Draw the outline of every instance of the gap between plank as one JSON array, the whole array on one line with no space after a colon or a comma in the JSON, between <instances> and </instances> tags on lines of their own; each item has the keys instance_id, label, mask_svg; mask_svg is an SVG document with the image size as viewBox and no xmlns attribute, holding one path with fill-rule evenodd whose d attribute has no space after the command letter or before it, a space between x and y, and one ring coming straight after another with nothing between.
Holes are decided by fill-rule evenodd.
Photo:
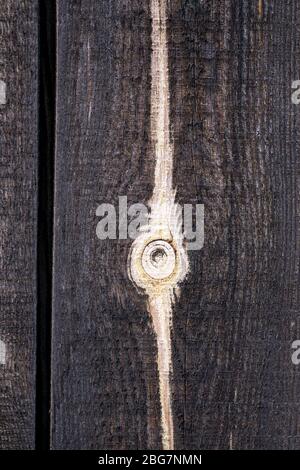
<instances>
[{"instance_id":1,"label":"gap between plank","mask_svg":"<svg viewBox=\"0 0 300 470\"><path fill-rule=\"evenodd\" d=\"M56 66L56 1L50 2L46 0L40 0L39 5L39 80L39 142L38 185L37 236L37 327L36 374L36 407L35 430L35 442L37 450L47 450L50 446L50 413L51 359L52 297L52 264L53 242L53 209L54 175L55 134Z\"/></svg>"}]
</instances>

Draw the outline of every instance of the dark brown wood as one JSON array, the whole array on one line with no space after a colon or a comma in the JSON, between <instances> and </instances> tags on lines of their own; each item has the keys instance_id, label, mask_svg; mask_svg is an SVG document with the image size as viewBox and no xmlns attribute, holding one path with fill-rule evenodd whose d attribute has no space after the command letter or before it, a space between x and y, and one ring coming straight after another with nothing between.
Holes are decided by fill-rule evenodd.
<instances>
[{"instance_id":1,"label":"dark brown wood","mask_svg":"<svg viewBox=\"0 0 300 470\"><path fill-rule=\"evenodd\" d=\"M85 448L156 448L160 447L159 416L155 345L144 300L136 293L127 275L127 257L131 240L99 241L96 236L96 209L101 202L117 204L119 195L128 195L128 203L148 200L151 195L152 176L154 169L149 140L149 107L151 23L148 2L132 1L112 1L102 2L86 0L70 2L58 1L57 138L55 209L52 394L52 447L56 449Z\"/></svg>"},{"instance_id":2,"label":"dark brown wood","mask_svg":"<svg viewBox=\"0 0 300 470\"><path fill-rule=\"evenodd\" d=\"M300 441L297 431L299 418L299 371L291 360L293 341L300 338L299 307L299 131L299 109L291 101L291 83L299 78L300 10L298 0L259 1L247 0L175 0L169 3L168 27L171 100L171 122L175 155L174 177L179 203L205 203L205 245L201 251L190 252L191 271L181 290L181 296L174 309L173 328L173 399L176 449L299 449ZM148 201L153 191L154 160L150 140L151 27L149 3L136 0L76 0L72 2L58 1L57 138L55 183L55 231L52 361L52 449L161 449L160 415L155 340L144 298L137 293L126 275L130 240L101 241L96 238L96 208L102 201L117 205L119 195L128 195L128 203Z\"/></svg>"},{"instance_id":3,"label":"dark brown wood","mask_svg":"<svg viewBox=\"0 0 300 470\"><path fill-rule=\"evenodd\" d=\"M172 86L172 122L174 127L177 197L180 202L192 201L205 203L205 244L203 250L191 254L192 270L174 314L174 403L176 407L176 447L184 449L267 449L300 449L298 426L300 408L298 394L300 383L299 369L291 361L291 343L300 337L299 308L299 177L300 108L291 103L291 83L300 76L300 10L298 1L261 2L250 1L173 1L170 16L170 39Z\"/></svg>"},{"instance_id":4,"label":"dark brown wood","mask_svg":"<svg viewBox=\"0 0 300 470\"><path fill-rule=\"evenodd\" d=\"M37 151L38 129L37 125L38 93L38 22L37 1L3 0L1 4L0 21L0 78L6 85L6 104L0 104L0 111L1 218L0 229L0 339L5 345L6 353L0 364L0 449L34 449L35 434L35 361L36 329L35 325L36 311L36 220L37 210Z\"/></svg>"}]
</instances>

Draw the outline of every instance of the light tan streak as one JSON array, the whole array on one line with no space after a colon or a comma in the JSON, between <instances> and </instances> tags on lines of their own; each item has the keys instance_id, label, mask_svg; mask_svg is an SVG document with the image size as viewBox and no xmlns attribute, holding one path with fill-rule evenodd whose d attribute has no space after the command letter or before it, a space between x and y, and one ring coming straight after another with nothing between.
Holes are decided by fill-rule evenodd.
<instances>
[{"instance_id":1,"label":"light tan streak","mask_svg":"<svg viewBox=\"0 0 300 470\"><path fill-rule=\"evenodd\" d=\"M263 17L263 0L258 0L258 15L260 19Z\"/></svg>"},{"instance_id":2,"label":"light tan streak","mask_svg":"<svg viewBox=\"0 0 300 470\"><path fill-rule=\"evenodd\" d=\"M152 78L151 93L151 136L155 146L155 156L156 160L154 192L153 197L153 203L160 202L161 197L169 198L172 190L173 156L173 150L170 143L169 102L169 80L168 57L167 35L166 24L166 0L151 0L152 32L152 50L151 73Z\"/></svg>"},{"instance_id":3,"label":"light tan streak","mask_svg":"<svg viewBox=\"0 0 300 470\"><path fill-rule=\"evenodd\" d=\"M173 148L170 137L170 105L168 60L166 0L151 0L152 32L152 49L151 72L152 76L151 93L151 138L153 143L156 163L153 195L149 203L151 211L151 215L148 225L143 228L143 233L133 242L129 260L129 273L133 282L148 294L148 308L156 335L158 355L157 360L158 367L161 410L162 443L164 449L174 449L174 437L170 379L172 368L171 333L172 321L172 306L174 299L174 291L179 292L178 284L185 276L188 270L188 261L186 253L183 247L183 237L181 229L181 212L175 201L175 192L172 181L173 167ZM162 240L168 242L174 250L176 257L174 269L171 275L164 279L153 279L144 269L141 261L145 247L154 240Z\"/></svg>"},{"instance_id":4,"label":"light tan streak","mask_svg":"<svg viewBox=\"0 0 300 470\"><path fill-rule=\"evenodd\" d=\"M170 378L170 372L172 360L171 351L171 340L170 331L172 306L170 296L166 295L163 291L161 294L157 294L149 297L149 308L157 338L158 358L157 357L159 376L161 411L162 430L163 434L162 439L163 449L170 450L174 449L174 440L173 421L171 401Z\"/></svg>"},{"instance_id":5,"label":"light tan streak","mask_svg":"<svg viewBox=\"0 0 300 470\"><path fill-rule=\"evenodd\" d=\"M6 363L6 345L1 339L0 342L0 363L1 365L5 365Z\"/></svg>"},{"instance_id":6,"label":"light tan streak","mask_svg":"<svg viewBox=\"0 0 300 470\"><path fill-rule=\"evenodd\" d=\"M0 80L0 105L5 105L6 103L6 83L4 81Z\"/></svg>"},{"instance_id":7,"label":"light tan streak","mask_svg":"<svg viewBox=\"0 0 300 470\"><path fill-rule=\"evenodd\" d=\"M173 154L170 142L169 101L169 80L166 20L166 0L151 0L152 29L152 51L151 74L152 78L151 95L151 136L154 143L156 164L155 171L155 178L153 195L150 203L152 216L150 224L154 233L161 231L160 238L164 239L169 237L170 227L166 222L170 205L174 201L172 187L173 161ZM174 449L174 438L170 378L172 367L171 334L172 311L171 292L167 286L159 292L157 288L150 292L148 288L149 301L148 305L157 339L159 384L160 392L162 433L162 443L164 449Z\"/></svg>"}]
</instances>

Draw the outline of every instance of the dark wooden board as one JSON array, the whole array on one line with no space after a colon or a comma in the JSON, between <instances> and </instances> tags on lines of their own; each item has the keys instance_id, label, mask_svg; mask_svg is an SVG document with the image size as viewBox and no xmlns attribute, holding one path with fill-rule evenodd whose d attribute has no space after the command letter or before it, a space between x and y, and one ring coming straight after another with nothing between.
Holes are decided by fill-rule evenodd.
<instances>
[{"instance_id":1,"label":"dark wooden board","mask_svg":"<svg viewBox=\"0 0 300 470\"><path fill-rule=\"evenodd\" d=\"M102 243L96 236L96 208L101 202L118 203L118 195L128 195L128 203L148 200L151 194L151 176L154 170L149 143L149 103L151 26L148 2L132 1L69 1L58 1L57 136L55 183L53 336L52 349L52 447L56 449L84 448L157 448L160 444L155 345L144 301L137 294L127 276L127 257L130 241L109 240Z\"/></svg>"},{"instance_id":2,"label":"dark wooden board","mask_svg":"<svg viewBox=\"0 0 300 470\"><path fill-rule=\"evenodd\" d=\"M193 201L205 204L205 244L202 250L191 254L192 270L174 314L174 403L176 407L176 447L187 449L207 448L212 449L300 449L299 426L300 406L298 394L300 383L299 369L291 361L291 343L300 337L299 282L299 174L300 110L291 103L291 82L299 78L300 62L300 6L298 1L185 1L173 1L170 16L170 38L172 85L172 107L175 144L175 170L179 202Z\"/></svg>"},{"instance_id":3,"label":"dark wooden board","mask_svg":"<svg viewBox=\"0 0 300 470\"><path fill-rule=\"evenodd\" d=\"M190 252L191 272L181 289L181 296L174 309L173 328L173 403L175 427L175 449L300 448L300 440L297 431L300 413L298 396L299 372L291 360L291 343L300 337L299 306L299 110L291 102L291 82L299 78L300 10L297 0L260 1L248 0L175 0L170 2L168 27L171 98L171 123L175 154L174 178L179 203L205 203L205 245L201 251ZM100 241L96 237L96 207L102 202L117 204L119 195L128 195L128 203L149 201L153 187L154 162L150 139L150 91L151 21L148 1L110 0L103 2L92 0L60 0L57 4L57 135L55 181L53 320L52 357L52 449L160 449L161 441L155 340L144 298L139 295L128 279L126 263L131 240Z\"/></svg>"},{"instance_id":4,"label":"dark wooden board","mask_svg":"<svg viewBox=\"0 0 300 470\"><path fill-rule=\"evenodd\" d=\"M36 307L36 225L37 203L38 103L38 22L37 1L2 0L0 11L0 79L6 83L6 104L0 105L0 168L1 182L0 186L1 200L0 246L0 339L6 346L5 364L0 364L0 449L30 449L34 447L35 437L35 387Z\"/></svg>"}]
</instances>

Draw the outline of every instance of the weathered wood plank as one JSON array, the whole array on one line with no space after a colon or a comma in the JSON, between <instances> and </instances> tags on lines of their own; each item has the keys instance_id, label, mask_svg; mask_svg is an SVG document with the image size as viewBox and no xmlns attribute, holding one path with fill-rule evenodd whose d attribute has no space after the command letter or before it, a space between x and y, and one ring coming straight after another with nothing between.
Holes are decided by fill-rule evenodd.
<instances>
[{"instance_id":1,"label":"weathered wood plank","mask_svg":"<svg viewBox=\"0 0 300 470\"><path fill-rule=\"evenodd\" d=\"M181 203L191 201L205 203L205 243L203 249L190 255L192 269L174 313L174 334L173 338L176 447L184 449L210 448L225 449L252 449L257 448L298 449L300 445L298 428L300 412L299 395L300 379L299 370L291 361L291 343L300 337L299 272L300 229L299 224L299 172L300 108L291 104L291 83L300 76L300 15L299 2L295 0L270 2L220 0L196 2L173 1L170 13L170 57L172 80L172 117L175 145L175 179L178 188L177 197Z\"/></svg>"},{"instance_id":2,"label":"weathered wood plank","mask_svg":"<svg viewBox=\"0 0 300 470\"><path fill-rule=\"evenodd\" d=\"M37 166L38 129L37 125L38 93L38 22L37 1L22 1L2 0L0 11L0 79L5 85L1 86L0 111L1 219L0 226L0 393L0 449L29 449L34 447L35 437L35 361L36 330L35 326L36 310L36 266Z\"/></svg>"},{"instance_id":3,"label":"weathered wood plank","mask_svg":"<svg viewBox=\"0 0 300 470\"><path fill-rule=\"evenodd\" d=\"M224 448L300 448L297 432L299 373L291 361L291 343L300 337L299 308L299 210L298 191L299 111L291 104L291 82L299 77L300 13L297 0L260 1L240 0L174 0L168 4L167 34L168 38L171 109L170 123L174 144L174 182L179 203L205 203L205 244L202 250L189 252L190 271L173 310L172 361L173 365L172 398L175 449ZM55 230L52 371L52 445L54 449L91 448L114 449L161 448L162 442L156 338L151 323L145 296L139 294L128 279L127 262L131 240L98 240L95 233L98 220L95 214L98 204L105 202L117 205L119 196L128 195L128 203L149 201L153 193L155 161L150 135L151 89L151 14L149 1L109 0L105 2L78 0L71 2L62 0L58 2L57 139L55 185Z\"/></svg>"},{"instance_id":4,"label":"weathered wood plank","mask_svg":"<svg viewBox=\"0 0 300 470\"><path fill-rule=\"evenodd\" d=\"M63 0L58 3L57 131L55 212L54 269L52 392L52 447L57 449L82 448L158 448L161 444L155 345L155 339L151 329L145 303L135 290L127 275L127 258L131 240L114 240L100 241L96 236L96 227L99 219L96 215L97 206L103 202L118 204L118 195L128 195L128 203L149 200L154 166L149 141L149 106L151 26L148 2L116 0L103 2L86 0L70 2Z\"/></svg>"}]
</instances>

